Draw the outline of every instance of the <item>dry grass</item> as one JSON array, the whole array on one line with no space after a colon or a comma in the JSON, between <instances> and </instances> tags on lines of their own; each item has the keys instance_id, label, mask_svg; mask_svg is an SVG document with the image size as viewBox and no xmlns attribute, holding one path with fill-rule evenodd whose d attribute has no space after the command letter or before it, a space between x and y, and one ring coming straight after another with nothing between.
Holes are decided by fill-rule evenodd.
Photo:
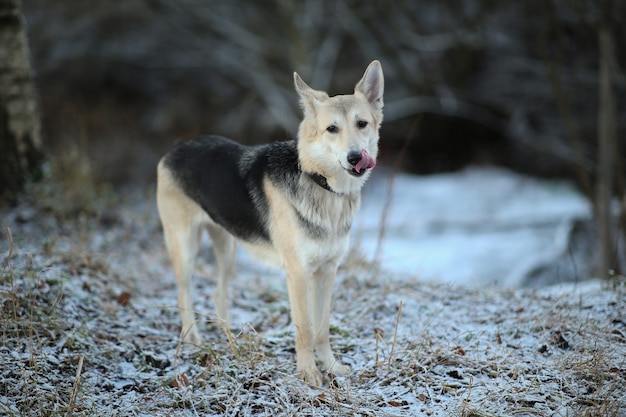
<instances>
[{"instance_id":1,"label":"dry grass","mask_svg":"<svg viewBox=\"0 0 626 417\"><path fill-rule=\"evenodd\" d=\"M44 167L44 173L46 180L33 184L30 191L32 197L36 199L38 208L63 221L74 219L80 216L96 217L100 216L113 209L113 205L117 203L113 190L109 184L96 181L91 161L78 144L69 144L63 151L49 160Z\"/></svg>"},{"instance_id":2,"label":"dry grass","mask_svg":"<svg viewBox=\"0 0 626 417\"><path fill-rule=\"evenodd\" d=\"M63 389L54 388L47 375L53 371L63 374L71 364L71 359L60 361L51 361L48 351L54 352L59 348L58 344L71 329L58 313L58 308L64 297L63 284L58 277L47 275L45 270L39 270L34 256L27 254L17 262L19 256L13 252L14 246L11 230L6 228L8 251L3 261L1 273L2 281L2 307L0 316L1 340L0 348L3 358L4 370L0 386L7 401L0 403L0 408L5 407L7 415L19 415L23 413L35 415L55 415L68 409L70 392ZM54 404L53 408L48 408L48 404Z\"/></svg>"}]
</instances>

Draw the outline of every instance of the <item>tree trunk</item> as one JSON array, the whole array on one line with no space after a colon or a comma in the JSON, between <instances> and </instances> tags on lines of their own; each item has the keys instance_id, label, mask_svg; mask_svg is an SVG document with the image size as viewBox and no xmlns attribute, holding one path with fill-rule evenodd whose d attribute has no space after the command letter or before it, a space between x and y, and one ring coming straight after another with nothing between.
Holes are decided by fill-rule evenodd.
<instances>
[{"instance_id":1,"label":"tree trunk","mask_svg":"<svg viewBox=\"0 0 626 417\"><path fill-rule=\"evenodd\" d=\"M596 192L596 211L599 236L599 244L600 254L598 274L601 278L606 278L618 267L617 236L613 229L615 224L611 206L615 181L614 177L616 164L617 138L617 118L613 81L614 62L613 49L614 51L613 40L609 25L611 5L610 0L604 0L601 4L601 15L598 33L599 51L599 97L598 120L598 174Z\"/></svg>"},{"instance_id":2,"label":"tree trunk","mask_svg":"<svg viewBox=\"0 0 626 417\"><path fill-rule=\"evenodd\" d=\"M41 130L37 96L33 80L33 74L25 29L21 9L21 0L0 0L0 204L14 202L28 180L39 177L42 158Z\"/></svg>"}]
</instances>

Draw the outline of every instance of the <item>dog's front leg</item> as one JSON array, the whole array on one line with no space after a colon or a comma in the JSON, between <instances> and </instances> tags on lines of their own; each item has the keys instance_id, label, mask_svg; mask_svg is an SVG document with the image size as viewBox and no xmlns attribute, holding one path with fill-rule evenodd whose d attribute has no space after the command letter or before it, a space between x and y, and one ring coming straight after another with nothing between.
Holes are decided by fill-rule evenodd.
<instances>
[{"instance_id":1,"label":"dog's front leg","mask_svg":"<svg viewBox=\"0 0 626 417\"><path fill-rule=\"evenodd\" d=\"M315 363L313 339L313 335L311 329L309 298L307 293L309 280L313 278L306 274L305 270L298 261L293 259L285 263L285 268L287 276L288 291L291 307L292 319L295 325L296 336L295 342L297 361L297 372L299 377L309 384L315 386L322 386L322 375Z\"/></svg>"},{"instance_id":2,"label":"dog's front leg","mask_svg":"<svg viewBox=\"0 0 626 417\"><path fill-rule=\"evenodd\" d=\"M313 278L310 294L312 308L314 341L314 348L324 370L330 373L341 375L346 375L350 373L350 368L337 361L333 352L330 346L329 335L329 321L333 287L338 266L337 262L328 262L316 271Z\"/></svg>"}]
</instances>

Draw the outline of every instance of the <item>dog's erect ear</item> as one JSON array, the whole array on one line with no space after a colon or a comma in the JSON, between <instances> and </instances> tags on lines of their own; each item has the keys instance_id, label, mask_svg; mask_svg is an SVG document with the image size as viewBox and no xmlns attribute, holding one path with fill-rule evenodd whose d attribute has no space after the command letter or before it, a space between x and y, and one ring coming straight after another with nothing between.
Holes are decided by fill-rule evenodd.
<instances>
[{"instance_id":1,"label":"dog's erect ear","mask_svg":"<svg viewBox=\"0 0 626 417\"><path fill-rule=\"evenodd\" d=\"M384 78L381 64L378 60L374 60L368 66L361 80L357 84L355 88L355 93L359 92L365 96L369 103L373 105L378 110L382 110L383 106Z\"/></svg>"},{"instance_id":2,"label":"dog's erect ear","mask_svg":"<svg viewBox=\"0 0 626 417\"><path fill-rule=\"evenodd\" d=\"M300 101L303 108L305 112L314 110L315 105L328 99L329 98L328 94L322 91L315 90L308 86L296 72L294 72L294 82L295 88L300 97Z\"/></svg>"},{"instance_id":3,"label":"dog's erect ear","mask_svg":"<svg viewBox=\"0 0 626 417\"><path fill-rule=\"evenodd\" d=\"M295 88L300 95L308 93L309 90L312 90L302 79L296 71L293 75Z\"/></svg>"}]
</instances>

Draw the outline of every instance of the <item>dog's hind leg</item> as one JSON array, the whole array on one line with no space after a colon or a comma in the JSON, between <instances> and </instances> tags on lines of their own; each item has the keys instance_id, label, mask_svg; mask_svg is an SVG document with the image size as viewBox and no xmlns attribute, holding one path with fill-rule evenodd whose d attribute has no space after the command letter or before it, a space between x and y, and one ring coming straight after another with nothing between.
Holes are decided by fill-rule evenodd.
<instances>
[{"instance_id":1,"label":"dog's hind leg","mask_svg":"<svg viewBox=\"0 0 626 417\"><path fill-rule=\"evenodd\" d=\"M330 262L319 268L315 273L311 282L310 301L312 309L312 324L315 350L317 358L321 363L321 367L328 372L337 375L346 375L350 373L350 368L340 363L336 358L330 346L329 335L329 320L333 289L337 268L337 263Z\"/></svg>"},{"instance_id":2,"label":"dog's hind leg","mask_svg":"<svg viewBox=\"0 0 626 417\"><path fill-rule=\"evenodd\" d=\"M191 297L191 284L195 261L198 252L200 236L202 229L196 225L192 225L186 230L175 230L165 233L173 264L178 286L178 306L182 322L181 334L184 341L196 345L202 343L202 340L198 333L193 305L193 300Z\"/></svg>"},{"instance_id":3,"label":"dog's hind leg","mask_svg":"<svg viewBox=\"0 0 626 417\"><path fill-rule=\"evenodd\" d=\"M218 225L209 225L208 230L212 241L214 254L216 258L218 273L218 281L213 300L217 311L218 317L222 322L222 326L227 329L230 327L229 291L228 286L230 280L234 274L236 258L236 243L234 238L225 229Z\"/></svg>"},{"instance_id":4,"label":"dog's hind leg","mask_svg":"<svg viewBox=\"0 0 626 417\"><path fill-rule=\"evenodd\" d=\"M166 244L173 265L178 287L178 307L182 322L181 334L185 343L200 344L201 339L198 333L191 295L191 281L196 257L198 252L203 222L201 209L180 190L173 181L168 170L159 163L157 190L157 204L164 232Z\"/></svg>"}]
</instances>

